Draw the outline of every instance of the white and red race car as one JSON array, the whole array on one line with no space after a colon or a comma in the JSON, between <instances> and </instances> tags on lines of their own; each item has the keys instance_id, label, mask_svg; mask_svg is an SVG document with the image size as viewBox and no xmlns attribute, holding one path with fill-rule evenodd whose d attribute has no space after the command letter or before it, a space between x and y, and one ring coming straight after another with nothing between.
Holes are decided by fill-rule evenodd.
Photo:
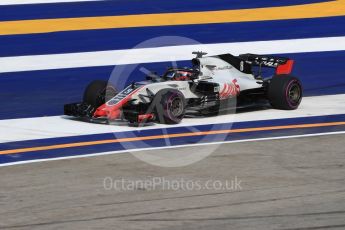
<instances>
[{"instance_id":1,"label":"white and red race car","mask_svg":"<svg viewBox=\"0 0 345 230\"><path fill-rule=\"evenodd\" d=\"M169 124L175 124L180 122L186 114L190 113L206 115L215 115L220 112L235 108L251 106L261 104L269 104L274 108L288 110L297 109L302 99L302 86L299 79L290 75L295 61L287 58L261 55L247 54L236 56L225 54L214 56L203 56L207 53L193 52L198 56L192 60L192 68L169 68L161 77L150 73L144 81L133 83L117 93L116 88L105 81L98 80L91 82L85 90L83 102L64 105L64 114L75 117L86 118L92 121L112 121L120 118L128 120L130 123L157 122ZM261 71L263 67L274 68L276 73L272 76L264 77Z\"/></svg>"}]
</instances>

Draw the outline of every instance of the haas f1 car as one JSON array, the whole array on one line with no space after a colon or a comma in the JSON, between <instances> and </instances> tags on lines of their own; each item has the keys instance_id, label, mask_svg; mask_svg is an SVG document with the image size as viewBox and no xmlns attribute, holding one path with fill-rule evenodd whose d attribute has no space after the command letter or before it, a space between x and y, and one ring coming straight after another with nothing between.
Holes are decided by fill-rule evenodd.
<instances>
[{"instance_id":1,"label":"haas f1 car","mask_svg":"<svg viewBox=\"0 0 345 230\"><path fill-rule=\"evenodd\" d=\"M191 113L205 115L216 115L220 112L228 111L235 108L241 108L261 104L271 105L274 109L291 110L297 109L302 99L302 86L299 79L290 75L293 67L294 61L288 58L250 54L244 54L237 56L226 54L215 56L205 56L207 53L193 52L196 56L192 61L192 68L170 68L162 75L148 74L145 81L132 83L121 91L117 92L115 87L106 81L96 80L90 83L84 91L83 102L64 105L64 114L81 118L86 118L91 121L111 121L119 119L124 119L131 123L157 122L168 124L178 124L186 114ZM275 72L272 76L262 76L262 68L273 68Z\"/></svg>"}]
</instances>

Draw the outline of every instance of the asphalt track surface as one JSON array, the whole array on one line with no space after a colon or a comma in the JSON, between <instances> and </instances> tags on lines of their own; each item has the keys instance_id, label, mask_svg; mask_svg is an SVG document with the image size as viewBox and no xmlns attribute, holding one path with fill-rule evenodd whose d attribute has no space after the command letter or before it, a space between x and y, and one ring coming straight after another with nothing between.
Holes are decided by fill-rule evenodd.
<instances>
[{"instance_id":1,"label":"asphalt track surface","mask_svg":"<svg viewBox=\"0 0 345 230\"><path fill-rule=\"evenodd\" d=\"M0 222L0 229L183 229L345 229L345 185L344 180L345 166L345 151L343 147L344 135L336 135L244 143L221 144L214 153L207 158L190 166L181 168L161 168L144 163L130 154L113 155L90 158L38 163L0 168L1 201ZM238 177L240 187L232 190L206 189L165 189L161 186L142 186L124 190L104 188L103 180L108 177L117 180L147 180L152 177L159 177L170 181L183 179L187 181L228 180ZM171 154L186 154L199 148L188 147L175 149L151 151L154 155Z\"/></svg>"}]
</instances>

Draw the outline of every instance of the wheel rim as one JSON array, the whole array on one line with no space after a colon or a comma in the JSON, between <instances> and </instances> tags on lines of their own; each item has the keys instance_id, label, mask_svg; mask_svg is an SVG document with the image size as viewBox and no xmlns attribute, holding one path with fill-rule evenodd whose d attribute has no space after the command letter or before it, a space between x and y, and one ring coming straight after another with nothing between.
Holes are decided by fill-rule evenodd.
<instances>
[{"instance_id":1,"label":"wheel rim","mask_svg":"<svg viewBox=\"0 0 345 230\"><path fill-rule=\"evenodd\" d=\"M183 104L181 99L179 98L175 98L171 101L170 105L170 109L169 109L171 113L174 117L178 117L183 114Z\"/></svg>"},{"instance_id":2,"label":"wheel rim","mask_svg":"<svg viewBox=\"0 0 345 230\"><path fill-rule=\"evenodd\" d=\"M295 83L296 84L292 84L288 91L288 98L290 103L294 105L298 105L300 101L301 97L301 86L300 88L299 84Z\"/></svg>"}]
</instances>

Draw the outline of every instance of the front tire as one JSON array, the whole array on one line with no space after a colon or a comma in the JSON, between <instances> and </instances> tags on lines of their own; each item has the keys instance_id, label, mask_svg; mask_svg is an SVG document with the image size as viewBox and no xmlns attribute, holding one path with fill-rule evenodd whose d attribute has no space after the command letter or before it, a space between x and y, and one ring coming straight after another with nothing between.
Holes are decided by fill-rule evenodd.
<instances>
[{"instance_id":1,"label":"front tire","mask_svg":"<svg viewBox=\"0 0 345 230\"><path fill-rule=\"evenodd\" d=\"M290 75L275 75L270 81L268 88L268 97L269 101L273 108L277 109L288 110L292 110L297 109L300 104L302 99L303 93L302 85L298 78L294 77Z\"/></svg>"},{"instance_id":2,"label":"front tire","mask_svg":"<svg viewBox=\"0 0 345 230\"><path fill-rule=\"evenodd\" d=\"M93 108L97 108L113 97L117 94L117 90L112 86L108 85L108 82L103 80L94 80L87 86L84 92L83 101L85 103L92 106Z\"/></svg>"},{"instance_id":3,"label":"front tire","mask_svg":"<svg viewBox=\"0 0 345 230\"><path fill-rule=\"evenodd\" d=\"M183 118L185 114L185 110L186 104L184 96L180 91L173 89L166 89L159 91L156 95L154 100L155 104L156 112L156 116L158 120L160 123L169 124L176 124L180 123Z\"/></svg>"}]
</instances>

